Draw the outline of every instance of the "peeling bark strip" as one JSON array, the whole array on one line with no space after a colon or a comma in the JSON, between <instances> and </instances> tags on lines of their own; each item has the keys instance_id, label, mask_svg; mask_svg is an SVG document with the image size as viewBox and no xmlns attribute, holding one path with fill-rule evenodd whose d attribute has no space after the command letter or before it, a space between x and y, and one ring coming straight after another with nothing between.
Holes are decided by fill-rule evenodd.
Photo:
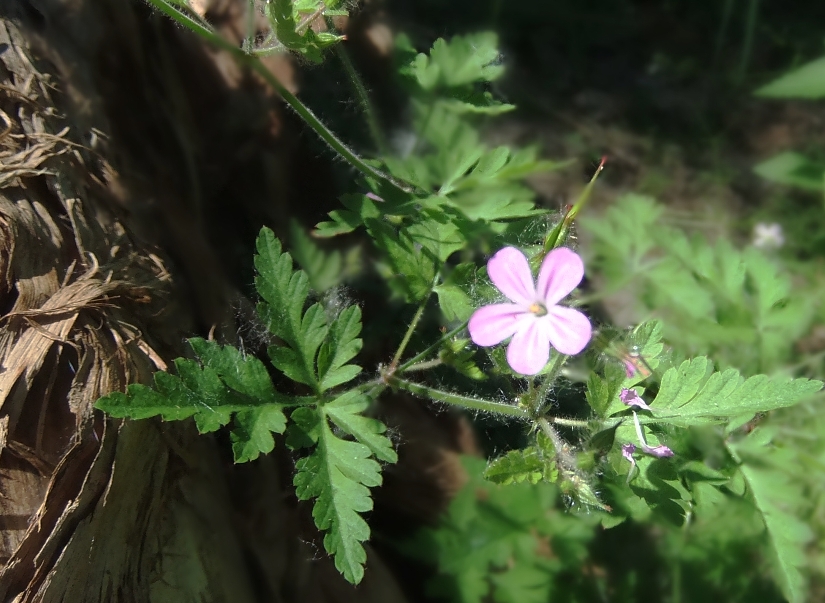
<instances>
[{"instance_id":1,"label":"peeling bark strip","mask_svg":"<svg viewBox=\"0 0 825 603\"><path fill-rule=\"evenodd\" d=\"M85 124L65 93L83 97L82 81L65 79L66 69L31 57L31 43L49 50L49 39L21 35L20 23L31 25L32 7L21 1L0 23L0 116L0 306L0 536L0 601L253 601L237 538L226 521L230 507L220 463L208 439L197 440L192 430L147 422L123 425L105 419L91 407L98 397L135 381L148 382L153 371L166 368L167 359L181 353L182 332L192 319L167 308L174 283L161 258L136 244L116 217L112 191L114 169L105 155L115 150L100 143L92 152L82 134L85 125L105 131L105 118ZM83 3L43 3L53 11L80 9ZM71 64L72 54L53 47L54 56ZM169 449L190 450L188 466ZM90 66L77 63L71 68L82 71ZM200 505L211 500L208 514Z\"/></svg>"}]
</instances>

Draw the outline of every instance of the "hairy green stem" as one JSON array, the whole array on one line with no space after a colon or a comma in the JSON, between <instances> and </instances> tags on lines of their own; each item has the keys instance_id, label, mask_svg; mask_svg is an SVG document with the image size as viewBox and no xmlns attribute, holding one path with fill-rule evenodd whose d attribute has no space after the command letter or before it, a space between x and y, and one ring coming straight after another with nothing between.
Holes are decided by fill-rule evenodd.
<instances>
[{"instance_id":1,"label":"hairy green stem","mask_svg":"<svg viewBox=\"0 0 825 603\"><path fill-rule=\"evenodd\" d=\"M412 372L432 369L443 364L440 358L437 358L432 360L417 363L410 366L405 369L405 372Z\"/></svg>"},{"instance_id":2,"label":"hairy green stem","mask_svg":"<svg viewBox=\"0 0 825 603\"><path fill-rule=\"evenodd\" d=\"M353 64L348 52L341 42L335 46L336 54L343 66L364 114L369 131L379 153L383 155L387 155L387 148L386 141L378 121L375 110L363 81ZM332 29L332 19L327 19L328 28Z\"/></svg>"},{"instance_id":3,"label":"hairy green stem","mask_svg":"<svg viewBox=\"0 0 825 603\"><path fill-rule=\"evenodd\" d=\"M563 417L547 417L548 421L554 424L568 427L579 428L585 428L589 427L589 422L584 420L561 418Z\"/></svg>"},{"instance_id":4,"label":"hairy green stem","mask_svg":"<svg viewBox=\"0 0 825 603\"><path fill-rule=\"evenodd\" d=\"M546 418L540 418L535 422L539 428L552 442L556 453L556 457L563 469L573 473L577 472L577 465L575 457L569 451L569 447L559 435Z\"/></svg>"},{"instance_id":5,"label":"hairy green stem","mask_svg":"<svg viewBox=\"0 0 825 603\"><path fill-rule=\"evenodd\" d=\"M399 366L397 370L399 372L406 372L410 367L426 358L430 353L437 349L446 341L467 327L467 321L462 323L462 324L448 332L427 348L404 363Z\"/></svg>"},{"instance_id":6,"label":"hairy green stem","mask_svg":"<svg viewBox=\"0 0 825 603\"><path fill-rule=\"evenodd\" d=\"M508 416L526 420L529 419L528 413L522 408L514 405L485 400L444 391L396 377L391 376L386 379L389 386L407 391L423 398L459 406L468 409Z\"/></svg>"},{"instance_id":7,"label":"hairy green stem","mask_svg":"<svg viewBox=\"0 0 825 603\"><path fill-rule=\"evenodd\" d=\"M549 373L543 376L541 384L536 391L530 406L536 414L541 414L542 410L547 406L545 402L550 389L555 382L567 356L557 353L553 359Z\"/></svg>"},{"instance_id":8,"label":"hairy green stem","mask_svg":"<svg viewBox=\"0 0 825 603\"><path fill-rule=\"evenodd\" d=\"M351 165L365 175L384 181L400 191L410 192L409 188L397 182L388 175L369 165L346 145L316 117L314 113L278 81L276 77L256 58L245 55L239 55L244 57L242 61L259 74L269 84L273 87L284 100L321 139L325 141L328 145Z\"/></svg>"},{"instance_id":9,"label":"hairy green stem","mask_svg":"<svg viewBox=\"0 0 825 603\"><path fill-rule=\"evenodd\" d=\"M243 54L242 50L220 36L190 15L172 6L163 0L146 0L149 4L181 25L192 31L206 40L222 49L234 54L240 53Z\"/></svg>"},{"instance_id":10,"label":"hairy green stem","mask_svg":"<svg viewBox=\"0 0 825 603\"><path fill-rule=\"evenodd\" d=\"M326 127L314 113L276 78L256 56L245 53L243 49L236 46L196 20L162 0L147 0L147 2L172 19L221 49L228 51L237 61L260 75L322 140L352 166L366 176L379 179L404 192L411 192L409 188L397 182L393 178L368 164Z\"/></svg>"},{"instance_id":11,"label":"hairy green stem","mask_svg":"<svg viewBox=\"0 0 825 603\"><path fill-rule=\"evenodd\" d=\"M397 367L400 360L419 322L422 317L427 304L429 300L429 296L428 294L420 304L396 352L390 365L390 371L394 371Z\"/></svg>"}]
</instances>

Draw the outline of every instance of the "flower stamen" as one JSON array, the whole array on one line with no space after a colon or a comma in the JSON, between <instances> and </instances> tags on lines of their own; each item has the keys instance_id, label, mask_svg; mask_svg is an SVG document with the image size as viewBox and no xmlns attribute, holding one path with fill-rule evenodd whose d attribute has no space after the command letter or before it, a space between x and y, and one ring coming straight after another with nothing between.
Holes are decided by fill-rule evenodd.
<instances>
[{"instance_id":1,"label":"flower stamen","mask_svg":"<svg viewBox=\"0 0 825 603\"><path fill-rule=\"evenodd\" d=\"M538 302L534 302L533 304L529 306L528 310L537 316L543 316L547 314L547 308L542 304Z\"/></svg>"}]
</instances>

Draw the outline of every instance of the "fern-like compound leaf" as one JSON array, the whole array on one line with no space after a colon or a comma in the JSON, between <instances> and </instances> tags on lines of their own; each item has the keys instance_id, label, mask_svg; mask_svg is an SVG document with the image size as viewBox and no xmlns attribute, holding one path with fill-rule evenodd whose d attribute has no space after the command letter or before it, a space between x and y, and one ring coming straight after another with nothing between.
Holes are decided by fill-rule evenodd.
<instances>
[{"instance_id":1,"label":"fern-like compound leaf","mask_svg":"<svg viewBox=\"0 0 825 603\"><path fill-rule=\"evenodd\" d=\"M139 384L130 384L126 393L114 392L96 402L96 407L115 417L137 419L159 416L165 420L180 420L193 417L200 433L212 432L229 423L235 415L235 424L231 434L236 463L256 459L260 453L269 453L274 447L273 433L282 433L287 425L282 408L296 401L275 391L265 367L257 358L246 356L231 346L221 347L217 343L196 338L189 342L198 356L198 361L180 358L175 361L176 375L160 371L154 375L154 388Z\"/></svg>"}]
</instances>

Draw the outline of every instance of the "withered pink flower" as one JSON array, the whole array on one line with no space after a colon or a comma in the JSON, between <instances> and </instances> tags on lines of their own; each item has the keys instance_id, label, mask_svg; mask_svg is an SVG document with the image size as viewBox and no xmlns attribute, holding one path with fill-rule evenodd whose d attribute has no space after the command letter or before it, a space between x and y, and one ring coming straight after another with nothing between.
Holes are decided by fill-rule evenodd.
<instances>
[{"instance_id":1,"label":"withered pink flower","mask_svg":"<svg viewBox=\"0 0 825 603\"><path fill-rule=\"evenodd\" d=\"M637 407L646 410L651 410L650 406L641 398L635 390L626 388L622 388L619 398L626 405L632 407Z\"/></svg>"}]
</instances>

